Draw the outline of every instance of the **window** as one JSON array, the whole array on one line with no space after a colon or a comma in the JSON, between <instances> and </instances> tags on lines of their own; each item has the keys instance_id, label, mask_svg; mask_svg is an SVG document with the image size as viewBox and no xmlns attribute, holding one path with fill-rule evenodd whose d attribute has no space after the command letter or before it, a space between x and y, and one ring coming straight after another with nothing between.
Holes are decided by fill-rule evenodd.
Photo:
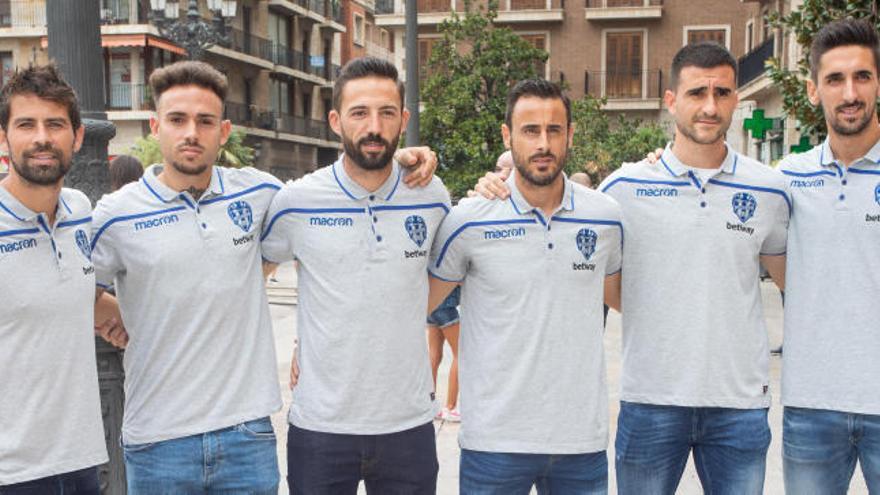
<instances>
[{"instance_id":1,"label":"window","mask_svg":"<svg viewBox=\"0 0 880 495\"><path fill-rule=\"evenodd\" d=\"M363 46L365 42L365 21L364 16L359 14L355 13L353 17L354 21L354 34L353 41L357 44Z\"/></svg>"},{"instance_id":2,"label":"window","mask_svg":"<svg viewBox=\"0 0 880 495\"><path fill-rule=\"evenodd\" d=\"M440 41L440 38L423 38L418 40L418 63L420 78L420 83L423 85L426 80L431 74L428 62L432 53L435 44Z\"/></svg>"},{"instance_id":3,"label":"window","mask_svg":"<svg viewBox=\"0 0 880 495\"><path fill-rule=\"evenodd\" d=\"M762 37L761 41L763 42L767 40L771 35L770 23L769 18L769 10L765 7L762 12Z\"/></svg>"},{"instance_id":4,"label":"window","mask_svg":"<svg viewBox=\"0 0 880 495\"><path fill-rule=\"evenodd\" d=\"M689 30L688 33L687 40L688 44L707 41L714 42L722 46L726 46L726 31L723 29L708 29L704 30L700 29L698 30Z\"/></svg>"},{"instance_id":5,"label":"window","mask_svg":"<svg viewBox=\"0 0 880 495\"><path fill-rule=\"evenodd\" d=\"M638 98L642 97L643 61L643 42L644 32L639 31L635 32L609 32L606 36L605 96L612 98Z\"/></svg>"},{"instance_id":6,"label":"window","mask_svg":"<svg viewBox=\"0 0 880 495\"><path fill-rule=\"evenodd\" d=\"M269 12L268 39L285 47L290 45L289 32L291 31L290 26L290 18Z\"/></svg>"},{"instance_id":7,"label":"window","mask_svg":"<svg viewBox=\"0 0 880 495\"><path fill-rule=\"evenodd\" d=\"M754 20L749 20L746 25L745 40L745 53L750 53L754 48Z\"/></svg>"},{"instance_id":8,"label":"window","mask_svg":"<svg viewBox=\"0 0 880 495\"><path fill-rule=\"evenodd\" d=\"M15 69L15 65L13 60L13 56L11 52L0 52L0 87L5 86L6 82L14 75Z\"/></svg>"},{"instance_id":9,"label":"window","mask_svg":"<svg viewBox=\"0 0 880 495\"><path fill-rule=\"evenodd\" d=\"M546 41L546 35L542 34L527 34L521 36L524 40L532 44L535 48L549 52ZM536 63L536 71L539 77L546 77L547 64L549 63L549 56L547 62Z\"/></svg>"},{"instance_id":10,"label":"window","mask_svg":"<svg viewBox=\"0 0 880 495\"><path fill-rule=\"evenodd\" d=\"M272 79L270 87L271 93L271 107L274 112L285 114L293 114L292 108L290 106L290 86L288 82Z\"/></svg>"},{"instance_id":11,"label":"window","mask_svg":"<svg viewBox=\"0 0 880 495\"><path fill-rule=\"evenodd\" d=\"M390 50L393 48L390 44L390 40L389 33L386 29L380 29L379 33L379 43L381 47Z\"/></svg>"}]
</instances>

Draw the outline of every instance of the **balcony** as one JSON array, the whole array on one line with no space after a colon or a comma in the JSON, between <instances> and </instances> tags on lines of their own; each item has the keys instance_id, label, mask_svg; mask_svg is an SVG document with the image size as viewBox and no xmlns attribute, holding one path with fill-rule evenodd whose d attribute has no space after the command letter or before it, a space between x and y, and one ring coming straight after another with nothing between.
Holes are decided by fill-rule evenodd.
<instances>
[{"instance_id":1,"label":"balcony","mask_svg":"<svg viewBox=\"0 0 880 495\"><path fill-rule=\"evenodd\" d=\"M342 13L341 5L339 0L269 0L269 6L271 10L281 11L282 13L293 14L313 21L322 25L322 27L330 27L338 31L345 31L344 20Z\"/></svg>"},{"instance_id":2,"label":"balcony","mask_svg":"<svg viewBox=\"0 0 880 495\"><path fill-rule=\"evenodd\" d=\"M513 24L539 22L543 23L552 22L562 22L564 18L564 0L500 0L497 22L505 24ZM418 25L438 25L450 17L453 5L451 0L418 0ZM377 26L402 27L406 24L403 11L394 11L394 0L377 0L376 21ZM464 12L464 0L456 0L455 5L456 12Z\"/></svg>"},{"instance_id":3,"label":"balcony","mask_svg":"<svg viewBox=\"0 0 880 495\"><path fill-rule=\"evenodd\" d=\"M230 28L228 32L229 36L229 41L225 43L220 43L207 50L212 53L255 65L268 69L273 69L274 43L270 40L253 35L236 28Z\"/></svg>"},{"instance_id":4,"label":"balcony","mask_svg":"<svg viewBox=\"0 0 880 495\"><path fill-rule=\"evenodd\" d=\"M20 36L25 36L29 35L38 36L44 35L47 23L46 16L46 6L45 1L25 0L0 0L0 28L11 28L15 30L15 35Z\"/></svg>"},{"instance_id":5,"label":"balcony","mask_svg":"<svg viewBox=\"0 0 880 495\"><path fill-rule=\"evenodd\" d=\"M599 71L586 71L584 93L599 98L606 98L605 110L633 111L638 110L659 110L663 91L663 75L660 69L642 71L615 71L611 72Z\"/></svg>"},{"instance_id":6,"label":"balcony","mask_svg":"<svg viewBox=\"0 0 880 495\"><path fill-rule=\"evenodd\" d=\"M766 41L738 60L738 66L737 85L741 88L764 74L766 69L765 67L766 61L774 55L775 46L773 37L769 37Z\"/></svg>"},{"instance_id":7,"label":"balcony","mask_svg":"<svg viewBox=\"0 0 880 495\"><path fill-rule=\"evenodd\" d=\"M612 20L643 19L658 19L662 17L662 12L663 0L586 0L585 17L588 20L599 21Z\"/></svg>"},{"instance_id":8,"label":"balcony","mask_svg":"<svg viewBox=\"0 0 880 495\"><path fill-rule=\"evenodd\" d=\"M149 85L143 84L135 84L122 83L118 84L111 84L106 95L106 106L108 111L147 111L153 109L153 102L150 93Z\"/></svg>"},{"instance_id":9,"label":"balcony","mask_svg":"<svg viewBox=\"0 0 880 495\"><path fill-rule=\"evenodd\" d=\"M224 118L230 120L233 124L247 128L249 132L270 137L277 137L284 138L280 134L323 141L327 143L335 143L339 141L338 137L329 127L328 122L288 114L237 102L226 101L224 109ZM323 143L311 142L311 144L320 145Z\"/></svg>"},{"instance_id":10,"label":"balcony","mask_svg":"<svg viewBox=\"0 0 880 495\"><path fill-rule=\"evenodd\" d=\"M336 80L342 68L338 64L331 64L326 66L323 56L310 56L281 44L272 43L272 61L276 64L275 71L286 73L284 69L288 69L300 72L297 74L289 74L298 77L302 77L303 75L314 76L315 80L309 79L311 82L324 85Z\"/></svg>"},{"instance_id":11,"label":"balcony","mask_svg":"<svg viewBox=\"0 0 880 495\"><path fill-rule=\"evenodd\" d=\"M388 49L378 44L373 42L368 41L365 43L365 47L367 55L382 59L394 63L394 54Z\"/></svg>"}]
</instances>

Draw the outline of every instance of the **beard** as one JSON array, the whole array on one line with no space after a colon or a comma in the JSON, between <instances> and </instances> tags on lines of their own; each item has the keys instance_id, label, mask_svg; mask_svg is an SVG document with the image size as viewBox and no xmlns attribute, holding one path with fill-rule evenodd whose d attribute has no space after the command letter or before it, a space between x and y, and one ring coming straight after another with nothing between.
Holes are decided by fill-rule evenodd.
<instances>
[{"instance_id":1,"label":"beard","mask_svg":"<svg viewBox=\"0 0 880 495\"><path fill-rule=\"evenodd\" d=\"M832 113L825 113L830 116L829 122L832 129L838 134L844 136L851 136L858 135L865 131L875 117L876 113L876 101L867 104L863 101L859 100L853 103L841 105L835 108ZM841 118L837 118L837 112L845 108L853 106L857 106L865 110L863 117L854 122L848 122Z\"/></svg>"},{"instance_id":2,"label":"beard","mask_svg":"<svg viewBox=\"0 0 880 495\"><path fill-rule=\"evenodd\" d=\"M398 146L399 140L399 133L394 134L396 137L390 142L386 140L379 134L369 134L359 140L356 144L347 136L343 133L342 139L345 153L357 166L365 170L381 170L389 165ZM384 145L384 151L377 154L370 154L361 152L361 147L372 143L378 143Z\"/></svg>"},{"instance_id":3,"label":"beard","mask_svg":"<svg viewBox=\"0 0 880 495\"><path fill-rule=\"evenodd\" d=\"M728 121L726 124L719 118L711 119L721 124L720 128L715 134L708 137L700 137L694 127L694 123L699 120L709 120L703 115L696 115L689 126L676 120L676 128L687 138L691 141L698 144L705 145L713 144L724 138L729 127L730 123Z\"/></svg>"},{"instance_id":4,"label":"beard","mask_svg":"<svg viewBox=\"0 0 880 495\"><path fill-rule=\"evenodd\" d=\"M178 172L184 175L195 176L201 175L206 171L208 167L207 163L196 164L191 166L176 161L172 161L171 166Z\"/></svg>"},{"instance_id":5,"label":"beard","mask_svg":"<svg viewBox=\"0 0 880 495\"><path fill-rule=\"evenodd\" d=\"M72 163L72 157L65 160L64 155L61 151L49 144L36 146L23 152L20 163L10 153L10 162L16 174L27 182L39 186L52 186L57 185L70 170ZM31 165L30 160L34 154L51 152L57 163L51 165Z\"/></svg>"},{"instance_id":6,"label":"beard","mask_svg":"<svg viewBox=\"0 0 880 495\"><path fill-rule=\"evenodd\" d=\"M514 163L517 171L526 181L535 186L542 187L552 184L562 172L567 156L567 150L559 157L550 152L533 154L526 159L516 151L513 145L511 147ZM556 169L541 175L531 173L528 166L531 160L546 157L553 157L556 164Z\"/></svg>"}]
</instances>

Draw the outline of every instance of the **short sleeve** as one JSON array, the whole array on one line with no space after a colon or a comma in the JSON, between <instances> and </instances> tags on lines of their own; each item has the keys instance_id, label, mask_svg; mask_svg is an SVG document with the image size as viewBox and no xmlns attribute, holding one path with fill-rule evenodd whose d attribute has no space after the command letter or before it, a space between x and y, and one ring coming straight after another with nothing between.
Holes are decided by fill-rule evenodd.
<instances>
[{"instance_id":1,"label":"short sleeve","mask_svg":"<svg viewBox=\"0 0 880 495\"><path fill-rule=\"evenodd\" d=\"M442 222L436 236L432 249L429 271L431 275L446 281L460 282L465 278L468 262L465 242L461 235L465 228L461 207L456 205Z\"/></svg>"},{"instance_id":2,"label":"short sleeve","mask_svg":"<svg viewBox=\"0 0 880 495\"><path fill-rule=\"evenodd\" d=\"M97 285L105 289L112 286L117 275L125 269L118 253L118 248L110 230L114 222L112 213L106 201L102 199L97 204L92 214L91 231L91 259L95 268Z\"/></svg>"},{"instance_id":3,"label":"short sleeve","mask_svg":"<svg viewBox=\"0 0 880 495\"><path fill-rule=\"evenodd\" d=\"M262 228L261 247L263 259L270 262L279 263L293 260L296 255L294 251L294 242L296 224L290 199L293 194L292 188L290 184L284 186L274 197L271 202Z\"/></svg>"},{"instance_id":4,"label":"short sleeve","mask_svg":"<svg viewBox=\"0 0 880 495\"><path fill-rule=\"evenodd\" d=\"M785 254L787 247L787 236L791 210L791 196L786 185L782 192L782 199L775 203L778 205L773 213L773 218L770 226L770 230L764 239L761 247L760 254L772 256Z\"/></svg>"}]
</instances>

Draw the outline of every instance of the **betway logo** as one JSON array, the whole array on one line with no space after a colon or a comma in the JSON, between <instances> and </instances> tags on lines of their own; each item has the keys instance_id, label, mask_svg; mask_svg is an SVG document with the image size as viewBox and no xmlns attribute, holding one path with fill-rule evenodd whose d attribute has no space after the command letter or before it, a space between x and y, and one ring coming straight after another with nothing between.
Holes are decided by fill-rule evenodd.
<instances>
[{"instance_id":1,"label":"betway logo","mask_svg":"<svg viewBox=\"0 0 880 495\"><path fill-rule=\"evenodd\" d=\"M526 232L524 227L520 227L518 228L514 228L499 230L491 230L484 232L484 239L488 240L501 239L505 239L509 238L525 236Z\"/></svg>"},{"instance_id":2,"label":"betway logo","mask_svg":"<svg viewBox=\"0 0 880 495\"><path fill-rule=\"evenodd\" d=\"M168 215L152 219L135 222L134 226L136 231L138 231L153 228L167 225L179 222L179 217L175 214Z\"/></svg>"},{"instance_id":3,"label":"betway logo","mask_svg":"<svg viewBox=\"0 0 880 495\"><path fill-rule=\"evenodd\" d=\"M635 191L635 195L638 197L678 197L678 190L675 188L637 188Z\"/></svg>"}]
</instances>

